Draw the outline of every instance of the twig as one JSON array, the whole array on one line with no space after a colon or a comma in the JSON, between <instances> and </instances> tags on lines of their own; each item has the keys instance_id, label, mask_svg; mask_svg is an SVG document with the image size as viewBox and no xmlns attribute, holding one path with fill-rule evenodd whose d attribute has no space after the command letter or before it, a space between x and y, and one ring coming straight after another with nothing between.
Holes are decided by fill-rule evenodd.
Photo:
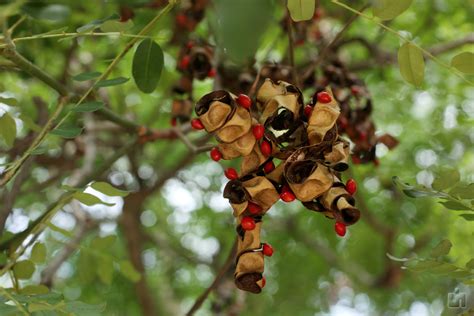
<instances>
[{"instance_id":1,"label":"twig","mask_svg":"<svg viewBox=\"0 0 474 316\"><path fill-rule=\"evenodd\" d=\"M198 297L193 305L190 309L186 314L186 316L191 316L200 308L211 292L222 280L226 273L231 267L234 261L236 251L237 247L237 240L236 238L226 260L220 269L214 280L208 288Z\"/></svg>"}]
</instances>

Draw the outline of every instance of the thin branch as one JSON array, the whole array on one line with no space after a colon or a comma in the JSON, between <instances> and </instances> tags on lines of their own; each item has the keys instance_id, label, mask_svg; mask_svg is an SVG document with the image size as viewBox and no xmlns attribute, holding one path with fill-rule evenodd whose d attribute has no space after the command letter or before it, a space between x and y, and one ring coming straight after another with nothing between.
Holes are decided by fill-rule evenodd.
<instances>
[{"instance_id":1,"label":"thin branch","mask_svg":"<svg viewBox=\"0 0 474 316\"><path fill-rule=\"evenodd\" d=\"M200 308L211 292L211 291L215 289L219 283L220 283L227 272L231 267L234 261L235 256L237 248L237 240L236 238L230 250L226 260L220 269L214 280L208 288L198 297L193 305L190 309L186 314L186 316L191 316Z\"/></svg>"}]
</instances>

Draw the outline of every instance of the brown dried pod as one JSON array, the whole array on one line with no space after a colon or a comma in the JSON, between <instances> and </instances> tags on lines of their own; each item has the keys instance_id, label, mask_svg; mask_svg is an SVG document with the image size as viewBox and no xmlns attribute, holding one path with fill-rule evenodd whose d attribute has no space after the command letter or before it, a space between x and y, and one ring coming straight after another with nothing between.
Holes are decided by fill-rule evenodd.
<instances>
[{"instance_id":1,"label":"brown dried pod","mask_svg":"<svg viewBox=\"0 0 474 316\"><path fill-rule=\"evenodd\" d=\"M245 201L245 202L237 204L233 203L230 203L233 210L233 215L234 217L238 217L242 215L246 210L248 205L248 201Z\"/></svg>"},{"instance_id":2,"label":"brown dried pod","mask_svg":"<svg viewBox=\"0 0 474 316\"><path fill-rule=\"evenodd\" d=\"M259 111L261 111L263 107L264 104L271 98L275 96L284 94L286 90L284 86L279 84L275 84L271 79L267 78L257 91L257 95L256 97Z\"/></svg>"},{"instance_id":3,"label":"brown dried pod","mask_svg":"<svg viewBox=\"0 0 474 316\"><path fill-rule=\"evenodd\" d=\"M336 178L336 179L332 187L326 192L319 199L324 208L332 210L337 221L344 223L346 226L351 225L355 223L359 220L360 216L360 212L355 206L355 201L353 197L349 194L340 180Z\"/></svg>"},{"instance_id":4,"label":"brown dried pod","mask_svg":"<svg viewBox=\"0 0 474 316\"><path fill-rule=\"evenodd\" d=\"M182 100L175 99L172 104L171 113L173 118L175 118L181 122L185 122L188 121L192 113L193 105L192 101L188 99Z\"/></svg>"},{"instance_id":5,"label":"brown dried pod","mask_svg":"<svg viewBox=\"0 0 474 316\"><path fill-rule=\"evenodd\" d=\"M344 140L340 139L331 147L332 148L323 155L325 160L324 164L330 167L336 171L341 172L347 170L349 166L348 162L350 155L350 146L348 142Z\"/></svg>"},{"instance_id":6,"label":"brown dried pod","mask_svg":"<svg viewBox=\"0 0 474 316\"><path fill-rule=\"evenodd\" d=\"M189 55L190 59L189 64L187 69L191 72L194 77L200 80L202 80L206 78L213 67L212 62L213 57L213 53L212 49L208 46L203 47L199 46L194 46L190 51Z\"/></svg>"},{"instance_id":7,"label":"brown dried pod","mask_svg":"<svg viewBox=\"0 0 474 316\"><path fill-rule=\"evenodd\" d=\"M262 176L257 176L242 182L242 184L251 200L262 208L262 212L265 212L269 210L273 204L275 204L280 198L278 193L271 181L269 181L266 177Z\"/></svg>"},{"instance_id":8,"label":"brown dried pod","mask_svg":"<svg viewBox=\"0 0 474 316\"><path fill-rule=\"evenodd\" d=\"M261 246L260 233L262 222L257 222L254 229L249 231L244 232L243 238L238 238L237 253L236 266L234 276L236 286L242 290L254 293L260 293L263 286L261 282L264 269L264 256L261 250Z\"/></svg>"},{"instance_id":9,"label":"brown dried pod","mask_svg":"<svg viewBox=\"0 0 474 316\"><path fill-rule=\"evenodd\" d=\"M225 124L217 130L216 135L219 142L230 143L234 142L239 138L243 136L251 130L252 119L249 112L243 107L238 106L233 114Z\"/></svg>"},{"instance_id":10,"label":"brown dried pod","mask_svg":"<svg viewBox=\"0 0 474 316\"><path fill-rule=\"evenodd\" d=\"M213 132L222 127L232 115L237 107L233 97L229 92L222 90L217 90L203 96L196 104L195 111L205 128L209 132Z\"/></svg>"},{"instance_id":11,"label":"brown dried pod","mask_svg":"<svg viewBox=\"0 0 474 316\"><path fill-rule=\"evenodd\" d=\"M230 203L233 204L241 204L247 201L248 200L247 193L243 186L241 181L237 180L230 180L226 185L224 189L223 196L225 198L229 199Z\"/></svg>"},{"instance_id":12,"label":"brown dried pod","mask_svg":"<svg viewBox=\"0 0 474 316\"><path fill-rule=\"evenodd\" d=\"M331 101L328 103L324 103L318 102L314 108L310 117L308 121L308 127L307 127L309 143L312 145L318 144L323 141L326 134L335 124L340 113L339 105L335 100L332 94L329 89L329 93L331 96Z\"/></svg>"},{"instance_id":13,"label":"brown dried pod","mask_svg":"<svg viewBox=\"0 0 474 316\"><path fill-rule=\"evenodd\" d=\"M236 158L241 156L245 156L249 155L252 151L256 143L256 140L251 130L243 136L231 143L220 143L218 146L220 152L221 152L223 159L228 160Z\"/></svg>"},{"instance_id":14,"label":"brown dried pod","mask_svg":"<svg viewBox=\"0 0 474 316\"><path fill-rule=\"evenodd\" d=\"M245 175L253 172L257 170L267 159L262 153L260 149L259 143L255 143L255 144L250 154L243 157L241 162L241 166L240 169L242 174Z\"/></svg>"}]
</instances>

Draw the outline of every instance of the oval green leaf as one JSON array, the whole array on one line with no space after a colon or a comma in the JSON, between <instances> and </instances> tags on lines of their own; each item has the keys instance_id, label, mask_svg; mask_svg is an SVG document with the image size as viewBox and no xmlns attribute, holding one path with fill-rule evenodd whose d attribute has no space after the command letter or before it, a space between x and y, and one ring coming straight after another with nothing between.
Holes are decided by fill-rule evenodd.
<instances>
[{"instance_id":1,"label":"oval green leaf","mask_svg":"<svg viewBox=\"0 0 474 316\"><path fill-rule=\"evenodd\" d=\"M401 14L409 8L414 0L376 0L375 2L374 0L373 14L378 17L382 20L389 20L393 19Z\"/></svg>"},{"instance_id":2,"label":"oval green leaf","mask_svg":"<svg viewBox=\"0 0 474 316\"><path fill-rule=\"evenodd\" d=\"M287 2L287 6L291 16L292 20L296 22L308 20L312 19L315 9L315 0L288 0Z\"/></svg>"},{"instance_id":3,"label":"oval green leaf","mask_svg":"<svg viewBox=\"0 0 474 316\"><path fill-rule=\"evenodd\" d=\"M119 78L115 78L106 80L102 80L96 83L95 86L96 87L100 88L101 87L106 87L118 85L122 84L128 81L129 79L130 78L121 77L117 77Z\"/></svg>"},{"instance_id":4,"label":"oval green leaf","mask_svg":"<svg viewBox=\"0 0 474 316\"><path fill-rule=\"evenodd\" d=\"M91 206L97 204L101 204L109 206L112 206L116 204L112 203L107 203L101 200L97 197L91 194L83 192L77 192L75 193L74 193L73 197L80 202L88 206Z\"/></svg>"},{"instance_id":5,"label":"oval green leaf","mask_svg":"<svg viewBox=\"0 0 474 316\"><path fill-rule=\"evenodd\" d=\"M140 274L129 261L123 260L125 261L121 261L120 266L120 270L121 274L131 281L134 282L136 282L140 280L141 276Z\"/></svg>"},{"instance_id":6,"label":"oval green leaf","mask_svg":"<svg viewBox=\"0 0 474 316\"><path fill-rule=\"evenodd\" d=\"M3 138L5 142L8 147L12 147L14 143L16 136L16 131L17 133L15 120L12 118L8 112L5 112L0 118L0 136Z\"/></svg>"},{"instance_id":7,"label":"oval green leaf","mask_svg":"<svg viewBox=\"0 0 474 316\"><path fill-rule=\"evenodd\" d=\"M414 85L418 87L423 83L424 77L425 64L422 52L419 48L414 45L410 43L406 43L401 46L398 52L398 61L402 77L409 83Z\"/></svg>"},{"instance_id":8,"label":"oval green leaf","mask_svg":"<svg viewBox=\"0 0 474 316\"><path fill-rule=\"evenodd\" d=\"M47 286L43 285L28 285L20 290L20 293L24 295L42 295L47 294L49 293L49 289Z\"/></svg>"},{"instance_id":9,"label":"oval green leaf","mask_svg":"<svg viewBox=\"0 0 474 316\"><path fill-rule=\"evenodd\" d=\"M155 42L150 39L144 39L138 46L133 57L132 72L133 77L138 88L145 93L151 93L156 88L160 78L164 62L164 56L161 47Z\"/></svg>"},{"instance_id":10,"label":"oval green leaf","mask_svg":"<svg viewBox=\"0 0 474 316\"><path fill-rule=\"evenodd\" d=\"M45 262L47 251L46 246L42 243L37 242L34 246L33 246L31 254L31 260L36 263L41 263Z\"/></svg>"},{"instance_id":11,"label":"oval green leaf","mask_svg":"<svg viewBox=\"0 0 474 316\"><path fill-rule=\"evenodd\" d=\"M99 72L83 72L85 73L81 73L71 78L74 80L77 81L86 81L98 78L102 74Z\"/></svg>"},{"instance_id":12,"label":"oval green leaf","mask_svg":"<svg viewBox=\"0 0 474 316\"><path fill-rule=\"evenodd\" d=\"M82 131L82 128L80 128L73 126L61 126L51 131L50 134L57 136L63 137L64 138L71 139L76 137L80 135Z\"/></svg>"},{"instance_id":13,"label":"oval green leaf","mask_svg":"<svg viewBox=\"0 0 474 316\"><path fill-rule=\"evenodd\" d=\"M16 263L13 267L13 272L16 278L21 279L29 279L33 274L35 270L35 266L33 262L30 260L24 260Z\"/></svg>"},{"instance_id":14,"label":"oval green leaf","mask_svg":"<svg viewBox=\"0 0 474 316\"><path fill-rule=\"evenodd\" d=\"M130 193L125 191L114 188L113 186L108 183L104 182L95 182L90 186L94 189L106 195L111 196L117 196L124 197L128 195Z\"/></svg>"},{"instance_id":15,"label":"oval green leaf","mask_svg":"<svg viewBox=\"0 0 474 316\"><path fill-rule=\"evenodd\" d=\"M430 254L430 256L435 258L446 255L448 254L452 246L452 243L448 240L444 239L446 240L442 240L435 248L433 248Z\"/></svg>"},{"instance_id":16,"label":"oval green leaf","mask_svg":"<svg viewBox=\"0 0 474 316\"><path fill-rule=\"evenodd\" d=\"M80 104L76 107L72 109L72 111L77 113L92 112L96 111L104 107L104 102L94 101L92 102L88 102Z\"/></svg>"},{"instance_id":17,"label":"oval green leaf","mask_svg":"<svg viewBox=\"0 0 474 316\"><path fill-rule=\"evenodd\" d=\"M451 66L464 73L469 74L474 74L474 53L470 52L463 52L459 54L455 56L454 56L451 62Z\"/></svg>"}]
</instances>

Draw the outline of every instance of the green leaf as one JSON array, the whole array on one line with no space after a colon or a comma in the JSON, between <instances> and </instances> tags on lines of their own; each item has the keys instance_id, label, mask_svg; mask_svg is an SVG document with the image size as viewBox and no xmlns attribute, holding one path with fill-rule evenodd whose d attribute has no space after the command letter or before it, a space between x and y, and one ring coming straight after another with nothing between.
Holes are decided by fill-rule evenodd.
<instances>
[{"instance_id":1,"label":"green leaf","mask_svg":"<svg viewBox=\"0 0 474 316\"><path fill-rule=\"evenodd\" d=\"M4 140L7 146L9 147L13 146L16 137L16 133L17 133L15 120L12 118L8 112L5 112L0 118L0 135Z\"/></svg>"},{"instance_id":2,"label":"green leaf","mask_svg":"<svg viewBox=\"0 0 474 316\"><path fill-rule=\"evenodd\" d=\"M50 222L47 222L46 225L47 226L52 230L61 234L64 236L71 238L75 237L74 236L74 234L69 231L66 230L55 225Z\"/></svg>"},{"instance_id":3,"label":"green leaf","mask_svg":"<svg viewBox=\"0 0 474 316\"><path fill-rule=\"evenodd\" d=\"M82 131L82 128L77 127L73 126L59 126L50 132L51 135L59 136L68 139L72 139L80 135Z\"/></svg>"},{"instance_id":4,"label":"green leaf","mask_svg":"<svg viewBox=\"0 0 474 316\"><path fill-rule=\"evenodd\" d=\"M131 281L133 282L137 282L141 277L140 273L136 270L130 262L126 260L120 262L120 272L127 278Z\"/></svg>"},{"instance_id":5,"label":"green leaf","mask_svg":"<svg viewBox=\"0 0 474 316\"><path fill-rule=\"evenodd\" d=\"M442 256L444 256L448 254L452 246L452 244L449 240L445 239L446 240L442 240L435 248L434 247L430 253L430 256L436 258Z\"/></svg>"},{"instance_id":6,"label":"green leaf","mask_svg":"<svg viewBox=\"0 0 474 316\"><path fill-rule=\"evenodd\" d=\"M469 74L474 74L474 53L470 52L463 52L459 54L455 56L454 56L451 62L451 66L464 73Z\"/></svg>"},{"instance_id":7,"label":"green leaf","mask_svg":"<svg viewBox=\"0 0 474 316\"><path fill-rule=\"evenodd\" d=\"M98 72L85 72L72 77L73 80L83 82L81 81L86 81L90 80L95 79L101 76L102 73Z\"/></svg>"},{"instance_id":8,"label":"green leaf","mask_svg":"<svg viewBox=\"0 0 474 316\"><path fill-rule=\"evenodd\" d=\"M31 254L31 260L36 263L41 263L45 262L47 251L46 246L42 243L38 242L33 246Z\"/></svg>"},{"instance_id":9,"label":"green leaf","mask_svg":"<svg viewBox=\"0 0 474 316\"><path fill-rule=\"evenodd\" d=\"M75 194L74 192L73 198L86 205L90 206L98 204L104 204L102 205L112 206L116 204L112 203L108 203L104 202L97 197L91 194L83 192L76 192Z\"/></svg>"},{"instance_id":10,"label":"green leaf","mask_svg":"<svg viewBox=\"0 0 474 316\"><path fill-rule=\"evenodd\" d=\"M287 6L291 16L292 20L296 22L308 20L312 19L315 9L315 4L316 6L315 0L288 0L287 2Z\"/></svg>"},{"instance_id":11,"label":"green leaf","mask_svg":"<svg viewBox=\"0 0 474 316\"><path fill-rule=\"evenodd\" d=\"M441 265L437 266L432 269L429 270L430 273L437 274L450 274L457 271L459 269L456 266L448 263L442 263Z\"/></svg>"},{"instance_id":12,"label":"green leaf","mask_svg":"<svg viewBox=\"0 0 474 316\"><path fill-rule=\"evenodd\" d=\"M114 268L113 270L113 262L111 258L106 256L105 256L98 257L97 266L97 270L96 270L98 278L106 285L110 285L112 281Z\"/></svg>"},{"instance_id":13,"label":"green leaf","mask_svg":"<svg viewBox=\"0 0 474 316\"><path fill-rule=\"evenodd\" d=\"M105 22L109 20L116 20L120 18L120 16L119 15L114 13L110 16L106 18L92 21L85 25L78 28L77 31L78 33L82 33L92 31L97 28L99 27Z\"/></svg>"},{"instance_id":14,"label":"green leaf","mask_svg":"<svg viewBox=\"0 0 474 316\"><path fill-rule=\"evenodd\" d=\"M474 183L471 183L467 185L461 184L459 184L455 187L449 192L450 194L460 198L461 199L474 199Z\"/></svg>"},{"instance_id":15,"label":"green leaf","mask_svg":"<svg viewBox=\"0 0 474 316\"><path fill-rule=\"evenodd\" d=\"M49 289L47 286L43 285L29 285L21 289L20 293L26 295L34 295L45 294L49 293Z\"/></svg>"},{"instance_id":16,"label":"green leaf","mask_svg":"<svg viewBox=\"0 0 474 316\"><path fill-rule=\"evenodd\" d=\"M29 279L33 274L35 270L35 266L33 262L30 260L25 260L21 261L18 261L13 267L13 272L16 278L21 279Z\"/></svg>"},{"instance_id":17,"label":"green leaf","mask_svg":"<svg viewBox=\"0 0 474 316\"><path fill-rule=\"evenodd\" d=\"M398 61L402 77L409 83L414 85L418 87L423 83L424 79L424 74L425 64L422 52L419 48L412 44L407 42L401 46L398 52Z\"/></svg>"},{"instance_id":18,"label":"green leaf","mask_svg":"<svg viewBox=\"0 0 474 316\"><path fill-rule=\"evenodd\" d=\"M374 0L373 14L378 17L382 20L389 20L393 19L401 14L408 9L411 5L413 0L376 0L375 2Z\"/></svg>"},{"instance_id":19,"label":"green leaf","mask_svg":"<svg viewBox=\"0 0 474 316\"><path fill-rule=\"evenodd\" d=\"M120 77L112 79L98 81L95 85L95 87L99 88L102 87L106 87L119 85L124 83L128 81L130 79L128 78Z\"/></svg>"},{"instance_id":20,"label":"green leaf","mask_svg":"<svg viewBox=\"0 0 474 316\"><path fill-rule=\"evenodd\" d=\"M474 221L474 214L461 214L460 216L464 218L465 220L470 221Z\"/></svg>"},{"instance_id":21,"label":"green leaf","mask_svg":"<svg viewBox=\"0 0 474 316\"><path fill-rule=\"evenodd\" d=\"M123 32L131 29L134 25L132 20L129 20L125 22L122 22L114 20L110 20L103 23L100 28L103 32Z\"/></svg>"},{"instance_id":22,"label":"green leaf","mask_svg":"<svg viewBox=\"0 0 474 316\"><path fill-rule=\"evenodd\" d=\"M93 112L98 110L104 107L104 102L94 101L92 102L88 102L79 104L78 106L72 109L72 111L78 113L89 112Z\"/></svg>"},{"instance_id":23,"label":"green leaf","mask_svg":"<svg viewBox=\"0 0 474 316\"><path fill-rule=\"evenodd\" d=\"M12 305L0 304L0 315L5 316L14 316L18 315L18 307L14 305Z\"/></svg>"},{"instance_id":24,"label":"green leaf","mask_svg":"<svg viewBox=\"0 0 474 316\"><path fill-rule=\"evenodd\" d=\"M6 104L10 106L16 106L18 105L18 101L14 98L10 98L0 97L0 103L2 103Z\"/></svg>"},{"instance_id":25,"label":"green leaf","mask_svg":"<svg viewBox=\"0 0 474 316\"><path fill-rule=\"evenodd\" d=\"M132 72L133 77L138 88L145 93L150 93L154 91L158 84L162 72L164 61L164 57L162 49L158 44L150 39L144 39L138 46L133 57Z\"/></svg>"},{"instance_id":26,"label":"green leaf","mask_svg":"<svg viewBox=\"0 0 474 316\"><path fill-rule=\"evenodd\" d=\"M129 192L117 189L108 183L104 182L95 182L90 186L94 189L106 195L111 196L118 196L123 197L128 196Z\"/></svg>"},{"instance_id":27,"label":"green leaf","mask_svg":"<svg viewBox=\"0 0 474 316\"><path fill-rule=\"evenodd\" d=\"M425 271L441 265L444 263L436 261L430 260L424 260L422 261L416 261L413 263L408 264L407 266L410 270L417 271Z\"/></svg>"},{"instance_id":28,"label":"green leaf","mask_svg":"<svg viewBox=\"0 0 474 316\"><path fill-rule=\"evenodd\" d=\"M80 301L71 301L73 302L68 302L67 301L65 309L74 315L100 316L103 315L106 305L105 303L95 305L89 304L84 303Z\"/></svg>"},{"instance_id":29,"label":"green leaf","mask_svg":"<svg viewBox=\"0 0 474 316\"><path fill-rule=\"evenodd\" d=\"M96 267L96 262L95 257L91 254L82 250L79 255L78 261L77 264L77 270L79 278L82 284L88 284L94 281L95 280L96 270L95 265Z\"/></svg>"},{"instance_id":30,"label":"green leaf","mask_svg":"<svg viewBox=\"0 0 474 316\"><path fill-rule=\"evenodd\" d=\"M33 131L37 132L41 131L41 127L33 121L33 119L29 116L24 113L21 113L19 117L23 122L26 127L27 127Z\"/></svg>"},{"instance_id":31,"label":"green leaf","mask_svg":"<svg viewBox=\"0 0 474 316\"><path fill-rule=\"evenodd\" d=\"M452 187L458 183L460 179L460 175L458 170L454 168L443 168L442 170L438 172L438 176L435 179L432 184L433 188L439 191L442 191L448 188Z\"/></svg>"},{"instance_id":32,"label":"green leaf","mask_svg":"<svg viewBox=\"0 0 474 316\"><path fill-rule=\"evenodd\" d=\"M460 271L456 271L449 273L449 277L453 278L460 279L472 276L474 275L468 271L462 270L458 270Z\"/></svg>"},{"instance_id":33,"label":"green leaf","mask_svg":"<svg viewBox=\"0 0 474 316\"><path fill-rule=\"evenodd\" d=\"M109 236L102 237L98 237L94 238L91 242L91 248L93 248L97 250L107 250L111 248L116 241L116 239L117 239L115 235L107 235Z\"/></svg>"},{"instance_id":34,"label":"green leaf","mask_svg":"<svg viewBox=\"0 0 474 316\"><path fill-rule=\"evenodd\" d=\"M471 259L470 261L465 264L467 265L465 265L467 269L472 270L474 270L474 259Z\"/></svg>"},{"instance_id":35,"label":"green leaf","mask_svg":"<svg viewBox=\"0 0 474 316\"><path fill-rule=\"evenodd\" d=\"M449 200L451 201L442 202L438 202L448 209L452 210L461 211L466 210L470 210L472 209L462 203L455 201Z\"/></svg>"}]
</instances>

